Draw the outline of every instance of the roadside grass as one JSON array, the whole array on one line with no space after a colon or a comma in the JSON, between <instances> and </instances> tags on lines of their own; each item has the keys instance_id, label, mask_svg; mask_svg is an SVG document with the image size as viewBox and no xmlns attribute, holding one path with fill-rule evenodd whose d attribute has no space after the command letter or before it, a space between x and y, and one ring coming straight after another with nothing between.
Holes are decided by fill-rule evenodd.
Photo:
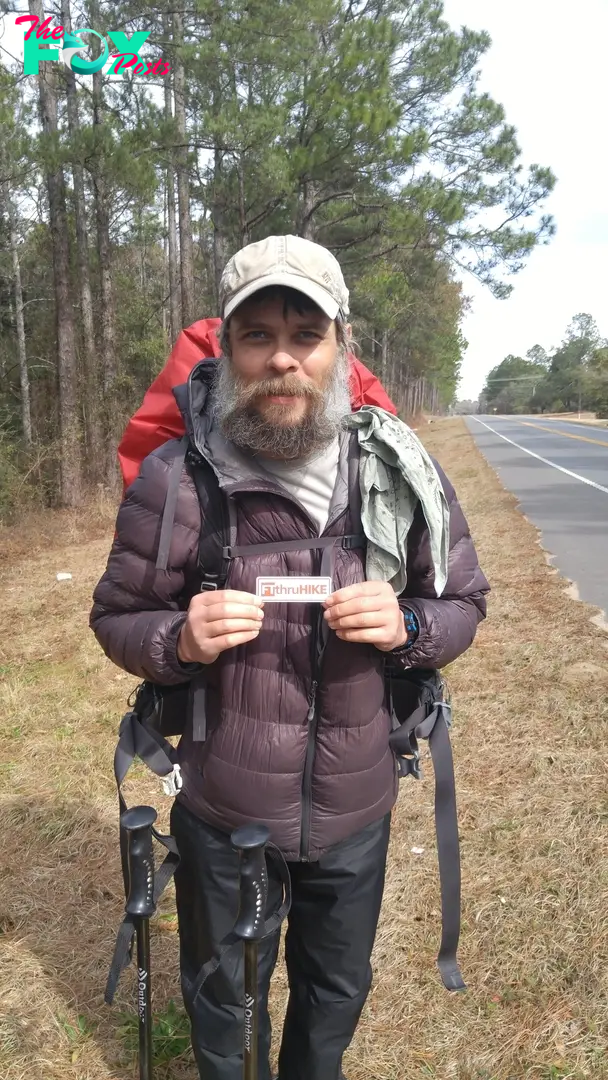
<instances>
[{"instance_id":1,"label":"roadside grass","mask_svg":"<svg viewBox=\"0 0 608 1080\"><path fill-rule=\"evenodd\" d=\"M430 760L422 783L404 781L395 815L386 893L375 952L375 983L344 1067L349 1080L576 1080L608 1078L608 771L605 752L608 714L608 636L589 621L595 610L568 597L565 582L548 563L535 531L478 452L461 419L426 424L419 433L455 483L470 524L483 567L492 585L488 616L472 649L447 671L454 700L454 742L463 862L463 932L460 958L469 992L454 997L443 990L435 965L440 929ZM112 763L116 726L136 680L107 662L87 626L91 593L102 571L111 542L114 512L101 504L86 514L46 513L0 535L0 1077L13 1080L135 1080L134 970L125 972L113 1009L102 1004L106 973L124 901L119 866ZM170 888L152 925L157 1080L196 1080L179 993L175 899ZM165 828L170 801L142 767L133 771L129 799L157 805ZM280 968L272 991L276 1032L285 1006L286 981ZM59 570L72 572L72 581L56 582Z\"/></svg>"}]
</instances>

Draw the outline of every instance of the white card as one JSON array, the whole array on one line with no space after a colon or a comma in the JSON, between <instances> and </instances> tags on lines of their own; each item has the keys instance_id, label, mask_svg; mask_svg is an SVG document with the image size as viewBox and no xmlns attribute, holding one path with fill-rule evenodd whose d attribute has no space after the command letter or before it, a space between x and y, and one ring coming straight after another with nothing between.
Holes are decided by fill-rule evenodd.
<instances>
[{"instance_id":1,"label":"white card","mask_svg":"<svg viewBox=\"0 0 608 1080\"><path fill-rule=\"evenodd\" d=\"M267 603L272 602L283 603L306 602L321 602L333 594L332 578L316 576L304 577L280 576L274 577L256 577L256 596L261 598Z\"/></svg>"}]
</instances>

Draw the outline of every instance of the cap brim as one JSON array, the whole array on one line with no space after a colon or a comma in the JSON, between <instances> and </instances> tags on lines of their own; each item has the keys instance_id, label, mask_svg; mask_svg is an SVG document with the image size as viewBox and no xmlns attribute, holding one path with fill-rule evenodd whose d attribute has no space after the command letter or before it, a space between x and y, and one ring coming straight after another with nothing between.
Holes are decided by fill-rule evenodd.
<instances>
[{"instance_id":1,"label":"cap brim","mask_svg":"<svg viewBox=\"0 0 608 1080\"><path fill-rule=\"evenodd\" d=\"M296 274L282 273L267 275L244 287L226 304L222 318L227 319L244 301L259 291L271 286L285 286L296 290L304 294L310 299L332 320L336 318L340 310L340 306L329 293L316 283Z\"/></svg>"}]
</instances>

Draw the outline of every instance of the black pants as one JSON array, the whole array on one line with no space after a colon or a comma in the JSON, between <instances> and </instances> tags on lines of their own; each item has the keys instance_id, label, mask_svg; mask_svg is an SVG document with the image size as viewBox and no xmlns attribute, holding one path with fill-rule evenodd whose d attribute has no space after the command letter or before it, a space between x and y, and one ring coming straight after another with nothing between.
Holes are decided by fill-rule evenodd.
<instances>
[{"instance_id":1,"label":"black pants","mask_svg":"<svg viewBox=\"0 0 608 1080\"><path fill-rule=\"evenodd\" d=\"M279 1058L280 1080L341 1080L341 1059L353 1036L372 981L370 960L382 899L390 824L390 814L334 847L316 863L290 863L293 897L286 938L286 960L290 992ZM192 1040L201 1080L241 1080L243 1033L243 952L238 946L226 953L218 970L208 979L194 1002L189 999L188 986L234 924L238 906L238 857L231 846L229 836L209 827L177 802L173 806L171 826L182 858L175 878L179 925L182 990L192 1029ZM271 1029L267 1006L270 979L277 959L279 935L259 946L259 1080L270 1080L269 1058ZM269 911L278 906L279 886L270 866Z\"/></svg>"}]
</instances>

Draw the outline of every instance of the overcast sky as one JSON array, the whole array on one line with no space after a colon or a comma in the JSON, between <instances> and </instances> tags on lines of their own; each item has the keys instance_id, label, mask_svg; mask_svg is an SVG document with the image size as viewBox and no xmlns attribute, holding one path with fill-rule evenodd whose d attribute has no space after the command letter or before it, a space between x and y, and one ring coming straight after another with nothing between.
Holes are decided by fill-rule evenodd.
<instances>
[{"instance_id":1,"label":"overcast sky","mask_svg":"<svg viewBox=\"0 0 608 1080\"><path fill-rule=\"evenodd\" d=\"M511 279L514 288L510 298L499 302L469 277L463 280L465 292L473 298L473 309L466 317L462 328L469 345L464 359L459 397L476 397L489 370L510 353L522 355L537 342L547 348L558 345L572 315L588 311L596 320L602 333L608 337L608 133L606 77L606 56L608 48L608 0L579 0L575 4L564 0L445 0L445 17L450 24L488 30L493 44L482 61L480 86L505 106L507 121L516 127L524 161L552 167L558 182L546 208L556 219L557 233L548 246L536 249L519 275Z\"/></svg>"},{"instance_id":2,"label":"overcast sky","mask_svg":"<svg viewBox=\"0 0 608 1080\"><path fill-rule=\"evenodd\" d=\"M459 397L476 397L489 371L509 353L522 355L537 342L548 349L561 343L566 325L577 312L589 312L597 321L601 332L608 337L608 132L606 78L606 55L608 47L608 0L466 0L445 0L445 17L454 26L465 25L490 32L492 45L482 62L480 86L505 106L507 121L516 126L524 162L550 166L558 177L557 185L545 208L557 219L557 234L548 246L535 250L522 272L511 280L515 287L509 300L497 301L469 275L463 281L466 294L472 297L472 308L462 326L469 345L464 358ZM13 15L5 20L2 44L22 53L22 27L15 28Z\"/></svg>"}]
</instances>

